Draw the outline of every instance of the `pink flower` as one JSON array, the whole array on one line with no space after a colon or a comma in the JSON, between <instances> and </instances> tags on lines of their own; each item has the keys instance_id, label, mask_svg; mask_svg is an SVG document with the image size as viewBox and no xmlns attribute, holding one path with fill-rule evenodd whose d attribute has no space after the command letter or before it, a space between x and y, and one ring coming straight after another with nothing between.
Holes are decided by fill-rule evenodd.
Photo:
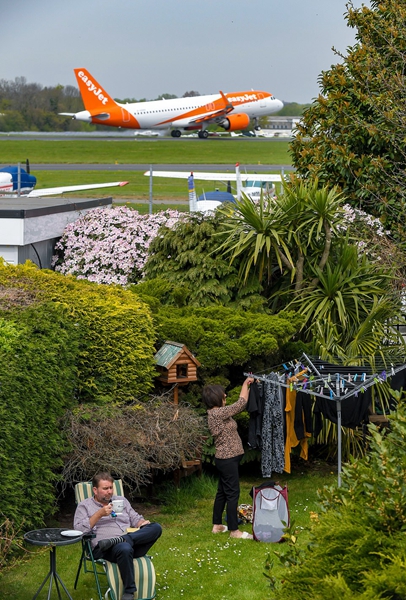
<instances>
[{"instance_id":1,"label":"pink flower","mask_svg":"<svg viewBox=\"0 0 406 600\"><path fill-rule=\"evenodd\" d=\"M135 283L141 279L148 254L148 248L162 225L173 227L184 214L177 211L169 210L150 215L141 215L136 211L127 207L113 207L115 208L94 209L66 227L62 237L55 246L56 253L53 257L52 264L56 270L64 274L72 274L79 278L106 284L112 283L125 286L129 283Z\"/></svg>"}]
</instances>

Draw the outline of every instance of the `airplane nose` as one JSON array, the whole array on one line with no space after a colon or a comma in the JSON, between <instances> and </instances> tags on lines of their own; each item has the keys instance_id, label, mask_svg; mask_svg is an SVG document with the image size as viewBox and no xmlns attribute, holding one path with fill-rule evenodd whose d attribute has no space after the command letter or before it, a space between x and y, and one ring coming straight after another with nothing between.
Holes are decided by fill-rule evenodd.
<instances>
[{"instance_id":1,"label":"airplane nose","mask_svg":"<svg viewBox=\"0 0 406 600\"><path fill-rule=\"evenodd\" d=\"M284 103L278 99L276 99L277 104L278 108L278 110L280 110L284 107Z\"/></svg>"}]
</instances>

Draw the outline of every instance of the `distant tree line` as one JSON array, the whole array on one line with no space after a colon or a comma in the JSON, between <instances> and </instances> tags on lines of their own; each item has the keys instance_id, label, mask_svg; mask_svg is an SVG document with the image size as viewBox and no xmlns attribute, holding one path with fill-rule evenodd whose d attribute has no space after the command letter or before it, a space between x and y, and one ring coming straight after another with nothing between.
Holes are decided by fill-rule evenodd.
<instances>
[{"instance_id":1,"label":"distant tree line","mask_svg":"<svg viewBox=\"0 0 406 600\"><path fill-rule=\"evenodd\" d=\"M4 132L19 131L80 131L109 130L109 126L93 125L75 120L69 117L60 116L59 113L64 112L75 113L84 109L82 100L78 89L74 86L57 85L53 87L45 87L40 84L27 82L26 77L17 77L12 81L0 79L0 131ZM283 115L292 114L292 112L282 112L294 108L295 115L302 114L303 106L292 103L286 106L279 114ZM123 103L138 102L146 101L146 99L125 98L116 100ZM191 97L201 95L196 90L186 91L183 97ZM172 94L165 93L159 96L157 100L177 98Z\"/></svg>"}]
</instances>

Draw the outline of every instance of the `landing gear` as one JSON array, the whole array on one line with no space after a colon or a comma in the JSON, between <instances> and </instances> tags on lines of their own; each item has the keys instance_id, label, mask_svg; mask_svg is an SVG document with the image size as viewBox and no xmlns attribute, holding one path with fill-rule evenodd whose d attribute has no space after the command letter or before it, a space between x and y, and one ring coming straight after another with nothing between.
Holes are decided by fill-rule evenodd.
<instances>
[{"instance_id":1,"label":"landing gear","mask_svg":"<svg viewBox=\"0 0 406 600\"><path fill-rule=\"evenodd\" d=\"M254 129L255 131L259 131L261 130L261 126L260 128L258 117L256 117L253 119L254 125Z\"/></svg>"},{"instance_id":2,"label":"landing gear","mask_svg":"<svg viewBox=\"0 0 406 600\"><path fill-rule=\"evenodd\" d=\"M179 130L172 130L171 132L171 136L175 138L180 138L181 136L181 131Z\"/></svg>"},{"instance_id":3,"label":"landing gear","mask_svg":"<svg viewBox=\"0 0 406 600\"><path fill-rule=\"evenodd\" d=\"M198 133L198 137L201 139L207 139L209 135L208 131L206 130L200 130Z\"/></svg>"}]
</instances>

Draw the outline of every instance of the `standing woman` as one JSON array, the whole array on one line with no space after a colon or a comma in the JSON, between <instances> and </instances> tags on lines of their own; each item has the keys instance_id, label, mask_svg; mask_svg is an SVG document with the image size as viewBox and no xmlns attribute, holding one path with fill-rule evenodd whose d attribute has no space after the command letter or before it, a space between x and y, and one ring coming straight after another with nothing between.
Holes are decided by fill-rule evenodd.
<instances>
[{"instance_id":1,"label":"standing woman","mask_svg":"<svg viewBox=\"0 0 406 600\"><path fill-rule=\"evenodd\" d=\"M244 453L242 442L237 430L237 424L232 417L245 409L248 400L249 386L255 380L249 376L243 383L238 401L226 407L226 395L223 387L219 385L206 385L202 391L202 399L207 409L209 429L214 439L215 449L215 464L220 476L213 511L213 533L219 533L229 530L232 538L252 539L252 535L238 530L238 521L237 510L240 491L239 476L239 464ZM226 506L228 528L222 524L223 511Z\"/></svg>"}]
</instances>

